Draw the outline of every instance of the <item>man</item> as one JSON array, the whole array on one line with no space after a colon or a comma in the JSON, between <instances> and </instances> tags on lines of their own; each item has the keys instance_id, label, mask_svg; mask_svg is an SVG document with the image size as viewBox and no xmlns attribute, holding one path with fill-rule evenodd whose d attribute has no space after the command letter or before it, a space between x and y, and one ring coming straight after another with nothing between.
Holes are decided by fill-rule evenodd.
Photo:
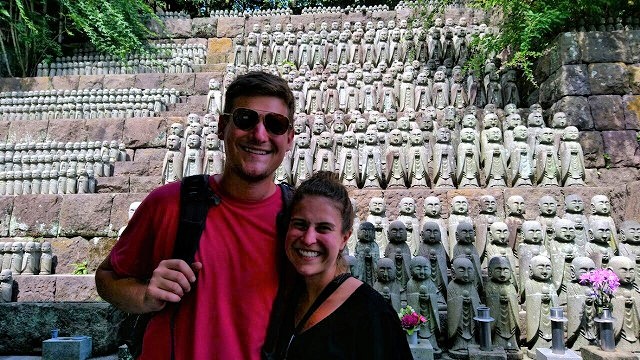
<instances>
[{"instance_id":1,"label":"man","mask_svg":"<svg viewBox=\"0 0 640 360\"><path fill-rule=\"evenodd\" d=\"M141 359L169 359L173 352L176 359L259 359L274 299L278 288L277 255L281 250L276 239L276 217L282 206L281 190L273 183L274 173L293 143L292 119L294 111L294 98L285 80L259 71L238 77L227 89L224 114L220 116L218 136L225 142L226 160L223 174L210 177L210 186L221 199L220 204L210 208L194 263L190 264L178 259L171 259L179 220L180 183L172 183L154 190L142 203L111 253L96 271L96 283L99 295L124 311L135 313L158 312L148 324L144 338Z\"/></svg>"}]
</instances>

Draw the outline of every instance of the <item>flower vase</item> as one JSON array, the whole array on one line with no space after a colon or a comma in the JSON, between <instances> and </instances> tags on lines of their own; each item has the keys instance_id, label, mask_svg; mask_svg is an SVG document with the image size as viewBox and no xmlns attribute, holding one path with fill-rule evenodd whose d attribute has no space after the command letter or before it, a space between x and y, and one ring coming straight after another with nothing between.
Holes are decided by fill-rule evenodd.
<instances>
[{"instance_id":1,"label":"flower vase","mask_svg":"<svg viewBox=\"0 0 640 360\"><path fill-rule=\"evenodd\" d=\"M416 330L414 330L411 334L407 333L407 340L410 346L411 345L417 345L418 343L418 331Z\"/></svg>"},{"instance_id":2,"label":"flower vase","mask_svg":"<svg viewBox=\"0 0 640 360\"><path fill-rule=\"evenodd\" d=\"M607 307L602 308L601 316L593 320L599 324L599 330L600 346L603 351L615 351L615 341L613 327L614 318L611 315L611 308Z\"/></svg>"}]
</instances>

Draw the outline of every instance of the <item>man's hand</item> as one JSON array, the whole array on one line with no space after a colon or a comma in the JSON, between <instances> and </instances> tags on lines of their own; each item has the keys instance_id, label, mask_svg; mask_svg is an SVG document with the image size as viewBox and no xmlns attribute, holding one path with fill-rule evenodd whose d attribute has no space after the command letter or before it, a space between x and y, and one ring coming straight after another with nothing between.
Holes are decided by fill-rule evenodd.
<instances>
[{"instance_id":1,"label":"man's hand","mask_svg":"<svg viewBox=\"0 0 640 360\"><path fill-rule=\"evenodd\" d=\"M145 307L151 311L158 311L164 308L167 302L179 302L185 294L191 291L192 285L196 280L196 274L202 267L202 263L198 262L193 263L191 267L184 260L172 259L161 261L158 266L154 271L145 291L143 302Z\"/></svg>"}]
</instances>

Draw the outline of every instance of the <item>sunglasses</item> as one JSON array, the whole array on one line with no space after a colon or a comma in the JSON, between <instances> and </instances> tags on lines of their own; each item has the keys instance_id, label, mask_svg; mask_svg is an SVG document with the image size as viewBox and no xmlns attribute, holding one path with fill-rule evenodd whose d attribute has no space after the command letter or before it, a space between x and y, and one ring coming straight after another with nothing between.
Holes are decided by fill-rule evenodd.
<instances>
[{"instance_id":1,"label":"sunglasses","mask_svg":"<svg viewBox=\"0 0 640 360\"><path fill-rule=\"evenodd\" d=\"M230 116L235 126L239 129L245 131L249 131L255 128L255 126L260 122L260 115L256 110L245 108L236 108L231 113L221 114L228 117ZM284 135L291 126L289 118L283 115L276 113L268 112L263 115L263 121L265 129L270 133L274 135Z\"/></svg>"}]
</instances>

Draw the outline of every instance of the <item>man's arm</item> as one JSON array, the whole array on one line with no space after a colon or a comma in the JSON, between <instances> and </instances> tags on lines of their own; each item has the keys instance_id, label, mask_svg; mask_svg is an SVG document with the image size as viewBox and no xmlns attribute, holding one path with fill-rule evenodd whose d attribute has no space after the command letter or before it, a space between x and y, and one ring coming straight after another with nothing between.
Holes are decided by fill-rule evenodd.
<instances>
[{"instance_id":1,"label":"man's arm","mask_svg":"<svg viewBox=\"0 0 640 360\"><path fill-rule=\"evenodd\" d=\"M191 284L196 281L196 274L202 266L200 262L193 263L190 268L185 261L175 259L163 260L154 271L148 282L137 278L118 276L115 272L108 256L98 267L95 277L98 294L107 301L123 311L131 313L145 313L158 311L163 309L167 302L179 302L184 294L191 290Z\"/></svg>"}]
</instances>

